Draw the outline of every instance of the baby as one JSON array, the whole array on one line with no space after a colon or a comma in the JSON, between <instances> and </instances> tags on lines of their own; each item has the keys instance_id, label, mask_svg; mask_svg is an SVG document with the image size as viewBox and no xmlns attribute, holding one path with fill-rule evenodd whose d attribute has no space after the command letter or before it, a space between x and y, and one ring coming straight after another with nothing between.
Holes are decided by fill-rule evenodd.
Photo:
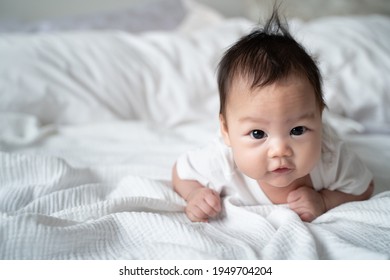
<instances>
[{"instance_id":1,"label":"baby","mask_svg":"<svg viewBox=\"0 0 390 280\"><path fill-rule=\"evenodd\" d=\"M178 159L173 169L173 186L176 192L187 201L186 214L192 222L207 222L209 218L217 216L221 209L221 195L234 195L242 205L270 204L287 204L303 221L310 222L327 211L343 203L368 199L373 191L372 174L352 152L332 132L322 121L322 113L325 107L321 85L321 75L315 62L300 44L296 42L275 12L263 28L256 30L242 38L227 50L219 64L218 77L220 100L220 123L221 137L205 148L190 151Z\"/></svg>"}]
</instances>

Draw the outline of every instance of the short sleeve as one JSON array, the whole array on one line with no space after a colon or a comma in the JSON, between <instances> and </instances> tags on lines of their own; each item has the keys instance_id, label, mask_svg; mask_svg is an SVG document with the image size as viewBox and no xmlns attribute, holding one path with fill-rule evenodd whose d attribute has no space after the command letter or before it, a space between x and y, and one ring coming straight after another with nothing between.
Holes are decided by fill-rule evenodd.
<instances>
[{"instance_id":1,"label":"short sleeve","mask_svg":"<svg viewBox=\"0 0 390 280\"><path fill-rule=\"evenodd\" d=\"M226 183L231 180L234 168L234 163L231 151L225 144L221 142L221 139L217 139L210 144L211 145L189 151L179 157L176 163L176 168L179 178L183 180L195 180L204 186L214 189L219 192Z\"/></svg>"},{"instance_id":2,"label":"short sleeve","mask_svg":"<svg viewBox=\"0 0 390 280\"><path fill-rule=\"evenodd\" d=\"M319 163L310 174L314 185L314 188L318 190L322 189L337 190L346 193L357 195L362 194L368 187L373 177L372 173L370 171L361 160L348 146L345 142L338 140L333 146L332 151L325 152Z\"/></svg>"}]
</instances>

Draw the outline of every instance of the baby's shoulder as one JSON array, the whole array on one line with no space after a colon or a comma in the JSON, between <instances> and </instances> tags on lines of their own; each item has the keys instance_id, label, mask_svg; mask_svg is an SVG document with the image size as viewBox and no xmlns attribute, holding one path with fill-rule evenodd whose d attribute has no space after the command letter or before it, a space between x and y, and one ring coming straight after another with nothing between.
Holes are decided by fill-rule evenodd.
<instances>
[{"instance_id":1,"label":"baby's shoulder","mask_svg":"<svg viewBox=\"0 0 390 280\"><path fill-rule=\"evenodd\" d=\"M231 177L231 175L235 172L237 168L233 157L233 153L230 147L227 146L223 141L222 137L218 137L212 141L211 147L212 151L210 151L211 160L214 162L214 166L217 170L216 171L222 172L224 177Z\"/></svg>"}]
</instances>

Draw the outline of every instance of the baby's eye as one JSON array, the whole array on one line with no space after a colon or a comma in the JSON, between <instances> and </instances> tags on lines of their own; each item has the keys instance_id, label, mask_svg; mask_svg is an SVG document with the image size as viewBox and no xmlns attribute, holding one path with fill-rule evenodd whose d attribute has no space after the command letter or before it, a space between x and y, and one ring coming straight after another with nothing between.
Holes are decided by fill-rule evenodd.
<instances>
[{"instance_id":1,"label":"baby's eye","mask_svg":"<svg viewBox=\"0 0 390 280\"><path fill-rule=\"evenodd\" d=\"M291 135L298 136L304 134L307 130L307 128L303 126L296 126L298 127L294 127L290 132Z\"/></svg>"},{"instance_id":2,"label":"baby's eye","mask_svg":"<svg viewBox=\"0 0 390 280\"><path fill-rule=\"evenodd\" d=\"M266 133L264 131L260 130L253 130L250 132L250 136L255 139L261 139L265 137L266 137Z\"/></svg>"}]
</instances>

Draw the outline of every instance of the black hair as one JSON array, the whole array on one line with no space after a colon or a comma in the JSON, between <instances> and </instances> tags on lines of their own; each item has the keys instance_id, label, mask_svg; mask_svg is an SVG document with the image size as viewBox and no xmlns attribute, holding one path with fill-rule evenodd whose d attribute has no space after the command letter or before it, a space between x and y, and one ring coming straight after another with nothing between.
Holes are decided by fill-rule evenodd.
<instances>
[{"instance_id":1,"label":"black hair","mask_svg":"<svg viewBox=\"0 0 390 280\"><path fill-rule=\"evenodd\" d=\"M234 80L239 77L247 78L252 89L269 85L294 73L305 76L313 87L316 97L316 101L321 111L326 107L322 90L322 79L321 74L314 60L298 42L290 34L286 20L284 25L280 19L276 8L263 28L258 28L240 39L225 52L219 64L217 77L220 99L220 114L226 118L226 100Z\"/></svg>"}]
</instances>

